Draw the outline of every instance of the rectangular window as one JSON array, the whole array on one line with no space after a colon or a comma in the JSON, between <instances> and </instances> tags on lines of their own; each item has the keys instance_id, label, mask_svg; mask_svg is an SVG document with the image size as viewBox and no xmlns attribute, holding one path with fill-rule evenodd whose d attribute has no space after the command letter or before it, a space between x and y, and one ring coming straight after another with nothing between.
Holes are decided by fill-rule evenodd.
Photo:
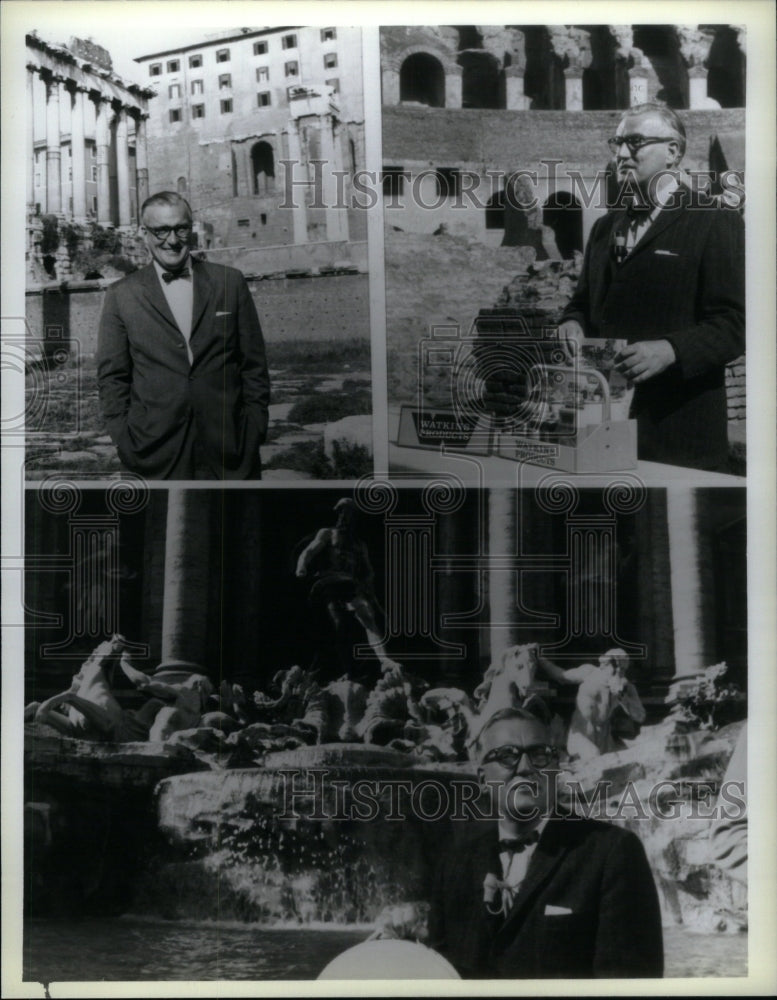
<instances>
[{"instance_id":1,"label":"rectangular window","mask_svg":"<svg viewBox=\"0 0 777 1000\"><path fill-rule=\"evenodd\" d=\"M403 194L404 190L405 171L403 167L399 166L384 166L382 171L381 178L383 195L393 197Z\"/></svg>"},{"instance_id":2,"label":"rectangular window","mask_svg":"<svg viewBox=\"0 0 777 1000\"><path fill-rule=\"evenodd\" d=\"M97 179L97 167L93 165L90 172L91 174L91 181L96 183Z\"/></svg>"},{"instance_id":3,"label":"rectangular window","mask_svg":"<svg viewBox=\"0 0 777 1000\"><path fill-rule=\"evenodd\" d=\"M177 60L171 60L167 62L167 72L179 72L180 68L180 61L176 59Z\"/></svg>"},{"instance_id":4,"label":"rectangular window","mask_svg":"<svg viewBox=\"0 0 777 1000\"><path fill-rule=\"evenodd\" d=\"M223 74L219 76L218 81L219 89L226 89L231 88L231 74Z\"/></svg>"},{"instance_id":5,"label":"rectangular window","mask_svg":"<svg viewBox=\"0 0 777 1000\"><path fill-rule=\"evenodd\" d=\"M296 61L285 62L285 77L294 77L298 76L298 62Z\"/></svg>"},{"instance_id":6,"label":"rectangular window","mask_svg":"<svg viewBox=\"0 0 777 1000\"><path fill-rule=\"evenodd\" d=\"M237 223L238 227L242 228L246 228L250 227L250 219L238 219Z\"/></svg>"},{"instance_id":7,"label":"rectangular window","mask_svg":"<svg viewBox=\"0 0 777 1000\"><path fill-rule=\"evenodd\" d=\"M320 36L322 42L336 40L336 28L332 27L321 29Z\"/></svg>"},{"instance_id":8,"label":"rectangular window","mask_svg":"<svg viewBox=\"0 0 777 1000\"><path fill-rule=\"evenodd\" d=\"M199 94L203 93L203 79L198 79L191 82L191 95Z\"/></svg>"},{"instance_id":9,"label":"rectangular window","mask_svg":"<svg viewBox=\"0 0 777 1000\"><path fill-rule=\"evenodd\" d=\"M156 76L161 75L162 71L162 63L157 63L149 65L149 76Z\"/></svg>"},{"instance_id":10,"label":"rectangular window","mask_svg":"<svg viewBox=\"0 0 777 1000\"><path fill-rule=\"evenodd\" d=\"M70 181L72 181L72 168L68 168L68 178L66 178Z\"/></svg>"},{"instance_id":11,"label":"rectangular window","mask_svg":"<svg viewBox=\"0 0 777 1000\"><path fill-rule=\"evenodd\" d=\"M232 113L233 107L232 99L221 100L220 104L221 114Z\"/></svg>"},{"instance_id":12,"label":"rectangular window","mask_svg":"<svg viewBox=\"0 0 777 1000\"><path fill-rule=\"evenodd\" d=\"M297 46L297 38L296 34L291 34L282 37L282 47L284 50L298 47Z\"/></svg>"},{"instance_id":13,"label":"rectangular window","mask_svg":"<svg viewBox=\"0 0 777 1000\"><path fill-rule=\"evenodd\" d=\"M34 183L36 187L39 187L41 182L41 175L39 172L35 174L35 179ZM96 177L92 178L96 180Z\"/></svg>"},{"instance_id":14,"label":"rectangular window","mask_svg":"<svg viewBox=\"0 0 777 1000\"><path fill-rule=\"evenodd\" d=\"M180 122L182 118L182 113L180 108L174 108L169 110L169 119L171 123Z\"/></svg>"},{"instance_id":15,"label":"rectangular window","mask_svg":"<svg viewBox=\"0 0 777 1000\"><path fill-rule=\"evenodd\" d=\"M330 87L337 93L339 93L339 78L333 78L325 80L325 85Z\"/></svg>"},{"instance_id":16,"label":"rectangular window","mask_svg":"<svg viewBox=\"0 0 777 1000\"><path fill-rule=\"evenodd\" d=\"M198 68L202 67L203 63L203 58L201 54L196 54L189 57L188 63L190 68Z\"/></svg>"},{"instance_id":17,"label":"rectangular window","mask_svg":"<svg viewBox=\"0 0 777 1000\"><path fill-rule=\"evenodd\" d=\"M298 85L288 87L286 92L287 94L287 100L291 100L300 94L304 95L306 90Z\"/></svg>"},{"instance_id":18,"label":"rectangular window","mask_svg":"<svg viewBox=\"0 0 777 1000\"><path fill-rule=\"evenodd\" d=\"M337 67L337 57L336 53L325 53L323 57L324 68L329 69Z\"/></svg>"},{"instance_id":19,"label":"rectangular window","mask_svg":"<svg viewBox=\"0 0 777 1000\"><path fill-rule=\"evenodd\" d=\"M230 61L230 49L223 49L216 52L216 60L218 63L222 63Z\"/></svg>"},{"instance_id":20,"label":"rectangular window","mask_svg":"<svg viewBox=\"0 0 777 1000\"><path fill-rule=\"evenodd\" d=\"M461 193L461 171L455 168L451 168L439 167L436 172L437 194L441 197L459 197Z\"/></svg>"},{"instance_id":21,"label":"rectangular window","mask_svg":"<svg viewBox=\"0 0 777 1000\"><path fill-rule=\"evenodd\" d=\"M266 225L267 223L267 217L266 213L261 213L260 216L260 221L262 225Z\"/></svg>"},{"instance_id":22,"label":"rectangular window","mask_svg":"<svg viewBox=\"0 0 777 1000\"><path fill-rule=\"evenodd\" d=\"M199 119L205 117L205 106L202 104L192 105L191 113L192 115L192 119Z\"/></svg>"},{"instance_id":23,"label":"rectangular window","mask_svg":"<svg viewBox=\"0 0 777 1000\"><path fill-rule=\"evenodd\" d=\"M95 214L97 211L97 198L96 196L92 196L92 210Z\"/></svg>"},{"instance_id":24,"label":"rectangular window","mask_svg":"<svg viewBox=\"0 0 777 1000\"><path fill-rule=\"evenodd\" d=\"M256 69L256 76L257 82L265 82L269 80L269 69L267 66L263 66Z\"/></svg>"},{"instance_id":25,"label":"rectangular window","mask_svg":"<svg viewBox=\"0 0 777 1000\"><path fill-rule=\"evenodd\" d=\"M253 48L253 55L262 55L268 52L268 41L260 41L254 43Z\"/></svg>"},{"instance_id":26,"label":"rectangular window","mask_svg":"<svg viewBox=\"0 0 777 1000\"><path fill-rule=\"evenodd\" d=\"M176 84L170 85L168 89L168 94L169 98L181 98L181 89L180 84Z\"/></svg>"},{"instance_id":27,"label":"rectangular window","mask_svg":"<svg viewBox=\"0 0 777 1000\"><path fill-rule=\"evenodd\" d=\"M263 107L270 106L271 102L271 97L270 92L262 92L257 94L257 103L259 107Z\"/></svg>"},{"instance_id":28,"label":"rectangular window","mask_svg":"<svg viewBox=\"0 0 777 1000\"><path fill-rule=\"evenodd\" d=\"M92 158L96 158L96 147L97 146L93 145L89 147L90 151L90 155Z\"/></svg>"}]
</instances>

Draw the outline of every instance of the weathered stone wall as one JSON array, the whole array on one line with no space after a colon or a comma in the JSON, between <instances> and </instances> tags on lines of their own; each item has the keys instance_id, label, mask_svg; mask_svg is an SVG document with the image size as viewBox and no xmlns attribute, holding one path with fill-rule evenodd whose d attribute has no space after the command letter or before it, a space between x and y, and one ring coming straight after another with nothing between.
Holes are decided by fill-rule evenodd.
<instances>
[{"instance_id":1,"label":"weathered stone wall","mask_svg":"<svg viewBox=\"0 0 777 1000\"><path fill-rule=\"evenodd\" d=\"M268 343L298 339L337 340L369 336L369 304L368 275L360 273L293 279L284 278L248 282ZM97 349L97 332L105 291L103 282L85 283L76 291L49 289L28 292L26 300L28 335L31 351L45 342L47 327L50 339L77 345L78 358L93 359Z\"/></svg>"}]
</instances>

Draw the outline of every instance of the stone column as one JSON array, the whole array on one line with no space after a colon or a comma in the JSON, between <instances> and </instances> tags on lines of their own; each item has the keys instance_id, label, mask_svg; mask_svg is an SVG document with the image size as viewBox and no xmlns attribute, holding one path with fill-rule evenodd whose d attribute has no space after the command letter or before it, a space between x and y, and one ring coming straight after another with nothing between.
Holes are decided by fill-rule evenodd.
<instances>
[{"instance_id":1,"label":"stone column","mask_svg":"<svg viewBox=\"0 0 777 1000\"><path fill-rule=\"evenodd\" d=\"M635 597L639 624L638 636L647 645L647 665L650 669L651 680L664 680L673 678L675 669L670 549L666 494L664 490L648 490L645 506L638 514L636 520L636 535L638 570L638 592Z\"/></svg>"},{"instance_id":2,"label":"stone column","mask_svg":"<svg viewBox=\"0 0 777 1000\"><path fill-rule=\"evenodd\" d=\"M709 548L702 537L703 523L700 516L703 498L699 491L681 487L669 487L667 491L667 509L672 606L675 654L675 676L682 676L698 671L714 662L714 582L712 578Z\"/></svg>"},{"instance_id":3,"label":"stone column","mask_svg":"<svg viewBox=\"0 0 777 1000\"><path fill-rule=\"evenodd\" d=\"M635 66L628 71L629 79L629 106L634 107L648 101L648 80L649 74L646 68L642 66Z\"/></svg>"},{"instance_id":4,"label":"stone column","mask_svg":"<svg viewBox=\"0 0 777 1000\"><path fill-rule=\"evenodd\" d=\"M462 108L462 68L457 66L447 68L445 75L445 108Z\"/></svg>"},{"instance_id":5,"label":"stone column","mask_svg":"<svg viewBox=\"0 0 777 1000\"><path fill-rule=\"evenodd\" d=\"M386 66L382 72L382 104L389 106L397 106L400 102L400 76L398 68L391 66Z\"/></svg>"},{"instance_id":6,"label":"stone column","mask_svg":"<svg viewBox=\"0 0 777 1000\"><path fill-rule=\"evenodd\" d=\"M583 110L583 94L582 71L581 67L577 66L571 66L564 70L565 88L565 109L568 111L578 111Z\"/></svg>"},{"instance_id":7,"label":"stone column","mask_svg":"<svg viewBox=\"0 0 777 1000\"><path fill-rule=\"evenodd\" d=\"M210 545L209 517L210 516L210 491L170 487L168 500L165 557L162 632L162 660L186 660L198 663L205 669L209 615L208 608Z\"/></svg>"},{"instance_id":8,"label":"stone column","mask_svg":"<svg viewBox=\"0 0 777 1000\"><path fill-rule=\"evenodd\" d=\"M292 209L293 241L296 244L308 243L306 195L302 189L296 186L292 190L292 199L293 205ZM301 167L301 149L298 124L296 120L291 120L288 125L288 158L291 162L290 168L293 172L291 177L296 177L297 173Z\"/></svg>"},{"instance_id":9,"label":"stone column","mask_svg":"<svg viewBox=\"0 0 777 1000\"><path fill-rule=\"evenodd\" d=\"M27 148L27 154L30 158L27 174L27 212L30 216L34 214L35 196L35 189L34 180L35 176L34 119L33 71L28 67L26 73L26 100L28 133Z\"/></svg>"},{"instance_id":10,"label":"stone column","mask_svg":"<svg viewBox=\"0 0 777 1000\"><path fill-rule=\"evenodd\" d=\"M325 115L320 119L321 157L323 161L323 192L327 241L348 241L348 220L345 206L337 207L337 186L333 171L342 170L342 161L337 133L337 121L333 115Z\"/></svg>"},{"instance_id":11,"label":"stone column","mask_svg":"<svg viewBox=\"0 0 777 1000\"><path fill-rule=\"evenodd\" d=\"M71 153L72 175L73 217L76 222L86 222L86 171L84 129L84 93L75 87L71 93Z\"/></svg>"},{"instance_id":12,"label":"stone column","mask_svg":"<svg viewBox=\"0 0 777 1000\"><path fill-rule=\"evenodd\" d=\"M524 67L507 67L504 72L505 74L505 105L507 110L528 110L530 102L525 94L524 87Z\"/></svg>"},{"instance_id":13,"label":"stone column","mask_svg":"<svg viewBox=\"0 0 777 1000\"><path fill-rule=\"evenodd\" d=\"M140 225L140 211L144 202L149 196L148 164L147 149L147 115L140 113L136 119L136 162L138 197L138 217L137 221Z\"/></svg>"},{"instance_id":14,"label":"stone column","mask_svg":"<svg viewBox=\"0 0 777 1000\"><path fill-rule=\"evenodd\" d=\"M60 214L62 210L61 189L61 156L60 133L60 80L51 76L47 81L46 136L47 147L46 152L46 170L47 178L46 213Z\"/></svg>"},{"instance_id":15,"label":"stone column","mask_svg":"<svg viewBox=\"0 0 777 1000\"><path fill-rule=\"evenodd\" d=\"M707 83L708 70L702 66L695 66L688 70L689 84L689 108L694 109L705 108L708 96Z\"/></svg>"},{"instance_id":16,"label":"stone column","mask_svg":"<svg viewBox=\"0 0 777 1000\"><path fill-rule=\"evenodd\" d=\"M96 131L97 200L97 220L100 226L107 226L111 224L109 163L110 135L109 120L109 105L107 101L98 96L95 101Z\"/></svg>"},{"instance_id":17,"label":"stone column","mask_svg":"<svg viewBox=\"0 0 777 1000\"><path fill-rule=\"evenodd\" d=\"M490 568L488 577L490 638L490 655L492 663L506 649L517 642L516 618L517 596L517 572L514 568L509 570ZM517 495L513 488L493 488L488 491L488 550L491 557L514 556L516 552L517 526Z\"/></svg>"},{"instance_id":18,"label":"stone column","mask_svg":"<svg viewBox=\"0 0 777 1000\"><path fill-rule=\"evenodd\" d=\"M116 138L117 181L119 216L118 223L120 227L128 227L131 222L131 214L129 184L129 159L127 109L121 106L117 115Z\"/></svg>"}]
</instances>

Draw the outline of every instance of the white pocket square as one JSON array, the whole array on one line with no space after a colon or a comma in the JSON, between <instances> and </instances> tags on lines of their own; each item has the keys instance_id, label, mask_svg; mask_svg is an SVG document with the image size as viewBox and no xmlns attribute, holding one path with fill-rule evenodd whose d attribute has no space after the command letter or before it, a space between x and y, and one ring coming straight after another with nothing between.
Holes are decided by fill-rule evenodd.
<instances>
[{"instance_id":1,"label":"white pocket square","mask_svg":"<svg viewBox=\"0 0 777 1000\"><path fill-rule=\"evenodd\" d=\"M215 314L215 318L231 315L231 311L217 311Z\"/></svg>"},{"instance_id":2,"label":"white pocket square","mask_svg":"<svg viewBox=\"0 0 777 1000\"><path fill-rule=\"evenodd\" d=\"M544 912L545 916L552 916L569 915L573 912L570 908L548 904L547 904Z\"/></svg>"},{"instance_id":3,"label":"white pocket square","mask_svg":"<svg viewBox=\"0 0 777 1000\"><path fill-rule=\"evenodd\" d=\"M677 252L669 250L663 249L657 249L653 252L658 255L663 255L667 256L678 257L679 255Z\"/></svg>"}]
</instances>

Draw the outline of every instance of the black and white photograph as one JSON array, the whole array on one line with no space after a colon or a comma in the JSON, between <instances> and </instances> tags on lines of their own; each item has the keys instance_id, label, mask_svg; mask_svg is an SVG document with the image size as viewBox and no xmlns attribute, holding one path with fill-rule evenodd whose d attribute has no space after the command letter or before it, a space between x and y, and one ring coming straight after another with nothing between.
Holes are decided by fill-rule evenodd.
<instances>
[{"instance_id":1,"label":"black and white photograph","mask_svg":"<svg viewBox=\"0 0 777 1000\"><path fill-rule=\"evenodd\" d=\"M440 447L479 454L490 482L509 482L519 461L524 480L533 465L575 473L634 471L652 485L672 480L733 486L746 470L745 369L746 27L726 24L533 25L381 27L381 51L387 338L392 470L423 470ZM595 363L578 348L591 342L607 349Z\"/></svg>"},{"instance_id":2,"label":"black and white photograph","mask_svg":"<svg viewBox=\"0 0 777 1000\"><path fill-rule=\"evenodd\" d=\"M28 385L26 475L33 481L52 473L104 477L130 472L148 479L258 479L343 479L372 470L371 387L366 212L349 208L353 175L365 169L362 43L359 27L222 28L216 17L209 29L180 31L178 45L152 34L129 49L117 23L110 33L114 50L94 40L37 30L33 10L25 40L28 132L26 286L24 361Z\"/></svg>"},{"instance_id":3,"label":"black and white photograph","mask_svg":"<svg viewBox=\"0 0 777 1000\"><path fill-rule=\"evenodd\" d=\"M771 995L777 988L776 764L777 464L775 25L770 0L621 3L298 2L283 5L257 0L7 0L2 6L2 421L2 997L348 995Z\"/></svg>"}]
</instances>

